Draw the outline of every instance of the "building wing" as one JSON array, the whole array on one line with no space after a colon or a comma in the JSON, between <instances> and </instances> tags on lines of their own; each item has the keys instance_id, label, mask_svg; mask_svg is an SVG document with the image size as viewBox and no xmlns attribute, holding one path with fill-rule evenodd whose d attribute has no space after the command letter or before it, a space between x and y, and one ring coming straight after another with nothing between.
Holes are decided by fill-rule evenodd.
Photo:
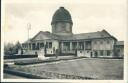
<instances>
[{"instance_id":1,"label":"building wing","mask_svg":"<svg viewBox=\"0 0 128 83\"><path fill-rule=\"evenodd\" d=\"M76 40L89 39L103 38L109 38L110 37L116 40L117 40L114 36L110 35L106 30L102 30L102 31L93 32L89 33L85 33L75 34L71 36L60 36L60 38L58 39L65 40Z\"/></svg>"},{"instance_id":2,"label":"building wing","mask_svg":"<svg viewBox=\"0 0 128 83\"><path fill-rule=\"evenodd\" d=\"M124 41L118 41L117 40L116 45L122 45L123 46L124 45Z\"/></svg>"}]
</instances>

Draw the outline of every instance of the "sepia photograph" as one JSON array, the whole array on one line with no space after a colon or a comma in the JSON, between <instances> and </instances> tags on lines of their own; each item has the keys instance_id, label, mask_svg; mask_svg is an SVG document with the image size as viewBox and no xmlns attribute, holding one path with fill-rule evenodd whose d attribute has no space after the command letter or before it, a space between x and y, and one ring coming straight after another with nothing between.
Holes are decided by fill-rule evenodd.
<instances>
[{"instance_id":1,"label":"sepia photograph","mask_svg":"<svg viewBox=\"0 0 128 83\"><path fill-rule=\"evenodd\" d=\"M124 80L126 80L127 66L125 62L127 61L127 56L125 53L125 45L127 25L127 21L126 17L127 11L126 12L127 3L126 5L127 0L81 0L77 1L69 0L63 0L65 1L57 0L54 1L46 0L2 0L2 30L1 35L2 33L1 50L1 76L2 80L7 82L11 81L17 82L21 82L26 79L29 82L33 80L37 80L41 82L48 81L52 81L58 80L62 82L63 81L67 80L71 82L74 81L81 81L81 83L88 81L87 80L91 81L106 80L121 81L121 83L124 83ZM108 83L113 83L112 81Z\"/></svg>"}]
</instances>

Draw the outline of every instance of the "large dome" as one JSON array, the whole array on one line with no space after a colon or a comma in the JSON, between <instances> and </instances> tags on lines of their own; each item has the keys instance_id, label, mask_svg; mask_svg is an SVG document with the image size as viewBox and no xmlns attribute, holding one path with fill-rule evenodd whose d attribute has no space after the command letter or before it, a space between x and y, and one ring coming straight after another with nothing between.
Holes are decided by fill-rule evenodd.
<instances>
[{"instance_id":1,"label":"large dome","mask_svg":"<svg viewBox=\"0 0 128 83\"><path fill-rule=\"evenodd\" d=\"M70 14L64 7L60 7L54 14L52 18L52 20L51 24L53 24L57 22L67 22L72 23L72 19Z\"/></svg>"}]
</instances>

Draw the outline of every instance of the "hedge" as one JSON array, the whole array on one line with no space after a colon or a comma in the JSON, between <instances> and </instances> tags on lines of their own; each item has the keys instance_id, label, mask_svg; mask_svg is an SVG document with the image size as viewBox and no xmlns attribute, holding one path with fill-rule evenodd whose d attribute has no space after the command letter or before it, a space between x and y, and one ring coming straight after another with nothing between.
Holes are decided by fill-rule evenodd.
<instances>
[{"instance_id":1,"label":"hedge","mask_svg":"<svg viewBox=\"0 0 128 83\"><path fill-rule=\"evenodd\" d=\"M25 58L34 58L39 56L37 55L7 55L9 56L4 56L4 59L12 59Z\"/></svg>"}]
</instances>

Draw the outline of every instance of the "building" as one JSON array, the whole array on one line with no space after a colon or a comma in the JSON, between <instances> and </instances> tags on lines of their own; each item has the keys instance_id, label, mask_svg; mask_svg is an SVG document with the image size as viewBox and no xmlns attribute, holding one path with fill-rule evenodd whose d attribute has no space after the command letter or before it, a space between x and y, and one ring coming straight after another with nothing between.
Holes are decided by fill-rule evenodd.
<instances>
[{"instance_id":1,"label":"building","mask_svg":"<svg viewBox=\"0 0 128 83\"><path fill-rule=\"evenodd\" d=\"M116 57L119 57L123 58L124 54L124 41L117 41L115 45L115 53Z\"/></svg>"},{"instance_id":2,"label":"building","mask_svg":"<svg viewBox=\"0 0 128 83\"><path fill-rule=\"evenodd\" d=\"M45 31L40 31L39 33L29 40L22 44L23 49L23 53L26 54L36 54L41 50L45 50L45 54L51 54L56 55L58 52L60 56L63 55L69 55L73 54L78 56L95 57L113 57L115 54L115 44L117 43L117 39L106 31L106 30L99 31L95 32L87 33L73 34L72 30L73 22L71 16L71 15L64 7L60 7L55 13L53 16L51 24L52 28L52 33L48 32L49 31L43 32Z\"/></svg>"}]
</instances>

